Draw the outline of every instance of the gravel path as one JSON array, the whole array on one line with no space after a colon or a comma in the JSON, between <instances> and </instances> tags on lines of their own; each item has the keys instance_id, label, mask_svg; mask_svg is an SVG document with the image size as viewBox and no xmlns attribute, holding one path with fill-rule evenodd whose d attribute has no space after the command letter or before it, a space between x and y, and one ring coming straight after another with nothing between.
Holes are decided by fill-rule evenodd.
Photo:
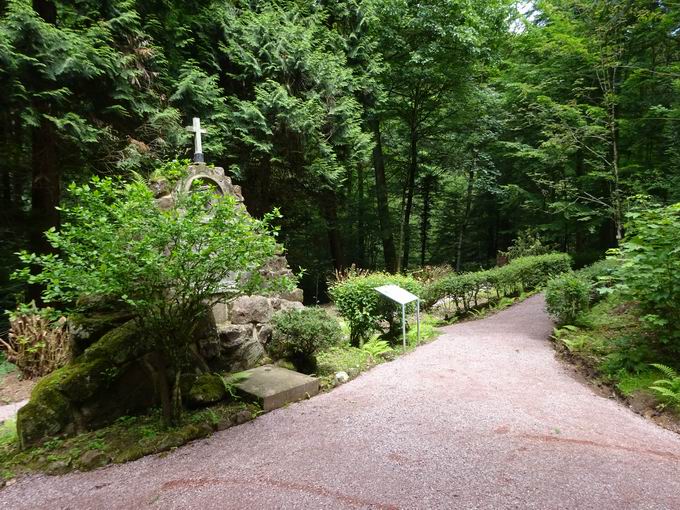
<instances>
[{"instance_id":1,"label":"gravel path","mask_svg":"<svg viewBox=\"0 0 680 510\"><path fill-rule=\"evenodd\" d=\"M543 311L543 299L538 296L487 319L447 327L440 339L390 363L384 364L332 392L263 416L256 420L179 449L165 457L153 457L92 472L55 477L37 476L26 478L0 492L0 509L160 509L391 508L644 509L680 509L680 437L647 421L613 401L602 398L571 377L555 358L547 337L553 327Z\"/></svg>"},{"instance_id":2,"label":"gravel path","mask_svg":"<svg viewBox=\"0 0 680 510\"><path fill-rule=\"evenodd\" d=\"M0 423L1 423L7 420L15 417L19 409L28 403L28 400L22 400L22 401L5 405L0 406Z\"/></svg>"}]
</instances>

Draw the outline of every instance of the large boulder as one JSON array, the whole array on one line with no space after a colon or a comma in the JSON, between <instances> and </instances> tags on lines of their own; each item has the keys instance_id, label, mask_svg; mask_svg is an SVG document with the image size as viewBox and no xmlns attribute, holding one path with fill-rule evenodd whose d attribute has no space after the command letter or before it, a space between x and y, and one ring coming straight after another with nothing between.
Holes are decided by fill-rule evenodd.
<instances>
[{"instance_id":1,"label":"large boulder","mask_svg":"<svg viewBox=\"0 0 680 510\"><path fill-rule=\"evenodd\" d=\"M68 322L74 356L80 355L85 349L99 340L103 335L127 322L132 319L132 315L128 312L113 312L99 312L87 315L71 315Z\"/></svg>"},{"instance_id":2,"label":"large boulder","mask_svg":"<svg viewBox=\"0 0 680 510\"><path fill-rule=\"evenodd\" d=\"M274 311L269 298L262 296L242 296L235 299L231 304L229 312L229 318L233 324L266 323L270 322L272 315Z\"/></svg>"},{"instance_id":3,"label":"large boulder","mask_svg":"<svg viewBox=\"0 0 680 510\"><path fill-rule=\"evenodd\" d=\"M121 416L139 413L157 404L154 388L154 378L149 360L149 345L142 339L134 321L130 321L110 331L69 364L57 370L40 380L33 390L28 404L19 410L17 417L17 431L22 447L33 445L49 437L71 434L109 424Z\"/></svg>"},{"instance_id":4,"label":"large boulder","mask_svg":"<svg viewBox=\"0 0 680 510\"><path fill-rule=\"evenodd\" d=\"M218 326L218 334L219 354L210 361L211 366L218 370L237 371L254 367L265 355L265 351L263 345L260 340L261 327L257 327L253 324L223 324ZM261 334L266 335L266 331Z\"/></svg>"}]
</instances>

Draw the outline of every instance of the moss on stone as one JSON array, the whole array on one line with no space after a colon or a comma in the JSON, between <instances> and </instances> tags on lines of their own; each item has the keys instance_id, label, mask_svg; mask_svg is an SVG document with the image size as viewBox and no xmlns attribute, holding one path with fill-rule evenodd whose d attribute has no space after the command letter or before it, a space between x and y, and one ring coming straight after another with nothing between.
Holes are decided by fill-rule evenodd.
<instances>
[{"instance_id":1,"label":"moss on stone","mask_svg":"<svg viewBox=\"0 0 680 510\"><path fill-rule=\"evenodd\" d=\"M93 360L94 361L76 363L66 366L59 387L59 391L66 395L68 399L74 402L83 402L92 397L102 390L109 386L113 378L115 378L117 371L116 367L110 365L107 360L103 359Z\"/></svg>"},{"instance_id":2,"label":"moss on stone","mask_svg":"<svg viewBox=\"0 0 680 510\"><path fill-rule=\"evenodd\" d=\"M194 406L203 406L215 403L223 400L226 396L226 391L223 379L219 375L213 374L203 374L198 377L189 391L188 402Z\"/></svg>"},{"instance_id":3,"label":"moss on stone","mask_svg":"<svg viewBox=\"0 0 680 510\"><path fill-rule=\"evenodd\" d=\"M59 391L60 385L68 370L68 366L51 373L42 379L33 389L29 403L20 409L17 415L17 432L22 449L35 444L48 437L62 433L73 420L72 406L68 399Z\"/></svg>"},{"instance_id":4,"label":"moss on stone","mask_svg":"<svg viewBox=\"0 0 680 510\"><path fill-rule=\"evenodd\" d=\"M21 409L17 417L17 431L22 448L59 434L71 434L77 431L75 406L104 392L119 375L121 366L144 353L148 346L140 340L137 326L134 321L130 321L108 333L72 362L41 379L32 391L29 403Z\"/></svg>"},{"instance_id":5,"label":"moss on stone","mask_svg":"<svg viewBox=\"0 0 680 510\"><path fill-rule=\"evenodd\" d=\"M91 361L104 359L109 361L114 365L119 365L138 357L149 351L151 346L142 338L138 327L135 321L131 320L119 327L107 333L97 342L87 349L86 349L81 358L86 361Z\"/></svg>"},{"instance_id":6,"label":"moss on stone","mask_svg":"<svg viewBox=\"0 0 680 510\"><path fill-rule=\"evenodd\" d=\"M74 342L75 354L80 355L85 349L99 340L107 333L120 326L132 319L132 314L128 312L113 311L109 312L102 312L85 315L73 314L69 316L69 322L71 326L71 332Z\"/></svg>"}]
</instances>

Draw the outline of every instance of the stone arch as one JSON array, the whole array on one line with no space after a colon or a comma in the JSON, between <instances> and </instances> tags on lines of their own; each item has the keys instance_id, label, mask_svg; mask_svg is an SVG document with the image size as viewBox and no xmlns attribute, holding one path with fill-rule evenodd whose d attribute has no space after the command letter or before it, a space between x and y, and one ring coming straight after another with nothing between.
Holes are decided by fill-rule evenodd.
<instances>
[{"instance_id":1,"label":"stone arch","mask_svg":"<svg viewBox=\"0 0 680 510\"><path fill-rule=\"evenodd\" d=\"M225 196L228 195L235 197L239 203L243 203L240 187L233 185L230 177L226 176L223 168L217 167L209 167L204 164L192 164L188 170L188 176L178 186L176 191L187 192L191 191L193 184L197 181L206 181L212 185L214 185L221 195Z\"/></svg>"},{"instance_id":2,"label":"stone arch","mask_svg":"<svg viewBox=\"0 0 680 510\"><path fill-rule=\"evenodd\" d=\"M225 196L225 190L223 184L213 177L201 175L195 175L188 179L186 185L186 190L193 190L196 183L201 182L206 182L215 186L216 190L220 195Z\"/></svg>"}]
</instances>

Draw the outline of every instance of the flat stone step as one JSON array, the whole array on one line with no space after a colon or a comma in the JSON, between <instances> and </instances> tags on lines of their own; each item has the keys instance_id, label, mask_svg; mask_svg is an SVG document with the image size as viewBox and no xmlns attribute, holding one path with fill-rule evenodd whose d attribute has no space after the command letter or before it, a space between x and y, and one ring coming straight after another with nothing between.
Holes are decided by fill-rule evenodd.
<instances>
[{"instance_id":1,"label":"flat stone step","mask_svg":"<svg viewBox=\"0 0 680 510\"><path fill-rule=\"evenodd\" d=\"M236 385L237 390L246 397L259 403L264 411L269 411L283 406L289 403L308 398L317 394L320 388L319 379L280 367L270 365L266 365L245 371L249 377Z\"/></svg>"}]
</instances>

